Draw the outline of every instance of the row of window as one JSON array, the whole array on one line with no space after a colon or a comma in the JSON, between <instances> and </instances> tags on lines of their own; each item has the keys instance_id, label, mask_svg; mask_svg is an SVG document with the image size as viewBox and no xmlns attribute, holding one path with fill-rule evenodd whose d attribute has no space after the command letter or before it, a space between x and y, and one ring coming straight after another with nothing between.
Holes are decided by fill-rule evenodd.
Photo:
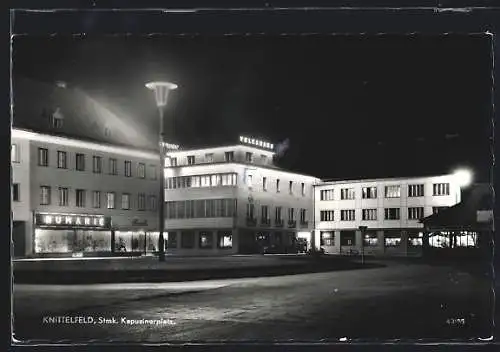
<instances>
[{"instance_id":1,"label":"row of window","mask_svg":"<svg viewBox=\"0 0 500 352\"><path fill-rule=\"evenodd\" d=\"M384 231L384 247L397 247L401 245L401 233L398 231L388 230L390 231ZM340 231L340 246L356 246L356 231ZM320 234L320 246L336 246L335 237L335 232L331 231L322 231ZM379 245L379 240L376 232L367 232L363 239L363 245L366 247L375 247ZM422 241L423 237L422 233L409 232L408 235L408 240L407 242L409 247L418 247L422 246Z\"/></svg>"},{"instance_id":2,"label":"row of window","mask_svg":"<svg viewBox=\"0 0 500 352\"><path fill-rule=\"evenodd\" d=\"M166 213L165 215L167 219L201 218L230 217L236 216L237 204L237 199L200 199L198 200L172 201L166 202Z\"/></svg>"},{"instance_id":3,"label":"row of window","mask_svg":"<svg viewBox=\"0 0 500 352\"><path fill-rule=\"evenodd\" d=\"M96 190L89 192L83 189L74 189L75 201L74 205L77 207L87 207L87 194L91 193L91 204L92 208L99 208L103 207L102 201L104 195L105 207L108 209L116 209L117 205L117 197L115 192L103 192ZM155 195L149 195L149 205L148 210L146 203L147 197L145 193L139 193L137 196L137 210L147 210L155 211L157 207L157 200ZM40 186L40 205L52 205L52 188L49 186ZM57 190L59 206L69 206L69 188L65 187L58 187ZM132 195L129 193L122 193L121 196L120 208L124 210L132 210Z\"/></svg>"},{"instance_id":4,"label":"row of window","mask_svg":"<svg viewBox=\"0 0 500 352\"><path fill-rule=\"evenodd\" d=\"M424 207L407 207L407 216L409 220L421 220L424 216ZM400 220L400 215L401 211L400 208L384 208L384 220ZM344 209L340 211L340 221L355 221L355 213L356 213L354 209ZM377 208L371 209L362 209L362 220L369 221L377 220ZM320 210L320 221L335 221L334 210ZM433 207L433 214L434 214L447 207Z\"/></svg>"},{"instance_id":5,"label":"row of window","mask_svg":"<svg viewBox=\"0 0 500 352\"><path fill-rule=\"evenodd\" d=\"M228 249L232 248L232 231L217 231L215 237L213 231L200 231L196 237L195 231L182 231L180 232L168 232L167 248L177 248L190 249L195 248L196 240L198 243L198 248L203 249L213 249L215 244L217 249ZM179 240L178 242L178 234L180 235Z\"/></svg>"},{"instance_id":6,"label":"row of window","mask_svg":"<svg viewBox=\"0 0 500 352\"><path fill-rule=\"evenodd\" d=\"M256 219L256 215L255 206L253 203L247 203L246 214L247 219ZM260 214L263 221L270 221L270 206L266 205L261 205L261 210ZM282 207L278 205L275 209L274 217L276 222L283 222L282 211ZM301 225L307 222L307 209L298 209L299 216ZM296 221L296 217L295 214L296 212L294 208L288 208L288 221Z\"/></svg>"},{"instance_id":7,"label":"row of window","mask_svg":"<svg viewBox=\"0 0 500 352\"><path fill-rule=\"evenodd\" d=\"M167 189L188 188L210 187L227 186L235 186L237 183L237 173L219 173L217 174L201 175L191 176L187 176L173 177L167 178L165 184Z\"/></svg>"},{"instance_id":8,"label":"row of window","mask_svg":"<svg viewBox=\"0 0 500 352\"><path fill-rule=\"evenodd\" d=\"M234 152L230 151L224 153L224 162L235 162ZM214 153L206 153L204 157L204 163L214 163ZM255 161L254 154L250 152L245 152L245 162L252 163ZM187 155L187 165L196 165L196 156L192 155ZM174 167L178 165L178 161L176 157L169 158L170 162L170 166ZM263 165L267 163L267 156L262 154L260 157L260 161Z\"/></svg>"},{"instance_id":9,"label":"row of window","mask_svg":"<svg viewBox=\"0 0 500 352\"><path fill-rule=\"evenodd\" d=\"M385 198L397 198L401 197L401 185L389 185L384 188L385 193L384 194ZM450 194L450 187L449 183L437 183L433 185L433 196L441 196ZM424 197L424 184L413 184L408 186L408 197ZM377 192L377 187L362 187L362 199L375 199L378 197ZM341 188L340 200L346 200L355 199L355 192L354 188ZM320 200L325 201L335 200L334 195L334 189L320 190Z\"/></svg>"},{"instance_id":10,"label":"row of window","mask_svg":"<svg viewBox=\"0 0 500 352\"><path fill-rule=\"evenodd\" d=\"M46 148L38 148L38 166L47 167L50 165L49 158L49 150ZM103 173L104 165L103 157L94 155L92 158L92 172L98 174ZM82 153L75 153L75 163L74 167L76 171L86 171L86 155ZM68 152L64 151L57 151L57 168L62 169L68 169ZM115 158L109 158L108 163L108 168L107 173L110 175L118 175L118 160ZM146 164L138 162L136 170L136 176L139 178L146 178ZM132 161L126 160L124 162L124 176L128 177L132 177ZM151 179L156 180L157 178L157 167L154 165L149 165L149 169L148 174ZM13 152L15 148L17 154L17 145L13 144L12 147ZM12 158L13 162L15 159L19 163L19 158L16 159Z\"/></svg>"},{"instance_id":11,"label":"row of window","mask_svg":"<svg viewBox=\"0 0 500 352\"><path fill-rule=\"evenodd\" d=\"M247 185L249 188L253 188L253 175L249 174L247 174L246 179ZM264 191L268 191L268 181L267 177L262 177L262 187ZM288 185L288 190L290 194L294 194L294 182L289 180ZM277 179L275 183L275 188L277 193L281 192L281 183L280 179ZM304 196L306 195L305 184L306 183L301 183L301 195Z\"/></svg>"}]
</instances>

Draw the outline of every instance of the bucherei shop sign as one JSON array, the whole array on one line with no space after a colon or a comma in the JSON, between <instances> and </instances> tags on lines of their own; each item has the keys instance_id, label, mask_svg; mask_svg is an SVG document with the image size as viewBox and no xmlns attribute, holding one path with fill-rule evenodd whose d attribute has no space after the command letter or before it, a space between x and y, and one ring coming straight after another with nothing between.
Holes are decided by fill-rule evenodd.
<instances>
[{"instance_id":1,"label":"bucherei shop sign","mask_svg":"<svg viewBox=\"0 0 500 352\"><path fill-rule=\"evenodd\" d=\"M64 227L78 227L105 228L110 227L110 218L102 215L71 214L61 214L41 213L37 213L35 217L36 225L43 226L48 226L55 227L59 226Z\"/></svg>"}]
</instances>

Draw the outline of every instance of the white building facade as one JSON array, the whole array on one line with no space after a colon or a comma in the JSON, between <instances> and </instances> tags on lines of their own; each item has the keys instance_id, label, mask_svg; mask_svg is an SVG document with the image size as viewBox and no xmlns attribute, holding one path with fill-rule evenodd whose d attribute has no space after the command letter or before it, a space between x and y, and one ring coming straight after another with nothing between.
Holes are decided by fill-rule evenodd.
<instances>
[{"instance_id":1,"label":"white building facade","mask_svg":"<svg viewBox=\"0 0 500 352\"><path fill-rule=\"evenodd\" d=\"M166 183L165 198L166 202L165 225L167 233L167 253L183 255L218 255L242 253L261 253L264 249L273 247L277 252L284 253L293 250L297 237L304 233L310 234L312 230L313 200L313 186L320 181L312 176L302 175L277 168L273 163L274 152L271 144L242 138L243 143L222 147L174 151L169 154L169 163L165 170Z\"/></svg>"},{"instance_id":2,"label":"white building facade","mask_svg":"<svg viewBox=\"0 0 500 352\"><path fill-rule=\"evenodd\" d=\"M315 217L314 244L316 248L323 248L327 254L359 254L374 255L417 256L422 254L423 226L418 220L461 202L461 189L454 174L430 177L373 179L345 181L324 182L315 187Z\"/></svg>"},{"instance_id":3,"label":"white building facade","mask_svg":"<svg viewBox=\"0 0 500 352\"><path fill-rule=\"evenodd\" d=\"M46 256L87 255L120 252L139 253L157 251L158 232L159 155L154 152L109 145L69 138L38 133L27 130L13 128L11 146L13 241L14 255L18 257L36 255Z\"/></svg>"}]
</instances>

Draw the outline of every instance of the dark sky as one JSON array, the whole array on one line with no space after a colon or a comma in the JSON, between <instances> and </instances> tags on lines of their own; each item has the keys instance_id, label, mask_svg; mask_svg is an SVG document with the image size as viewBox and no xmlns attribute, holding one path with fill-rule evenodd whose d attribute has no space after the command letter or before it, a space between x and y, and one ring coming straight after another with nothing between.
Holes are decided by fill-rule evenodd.
<instances>
[{"instance_id":1,"label":"dark sky","mask_svg":"<svg viewBox=\"0 0 500 352\"><path fill-rule=\"evenodd\" d=\"M491 44L488 36L332 36L229 36L225 37L185 36L52 38L18 37L14 38L14 81L21 76L46 82L62 80L93 95L104 97L130 116L145 125L154 141L158 121L152 97L144 87L145 81L166 79L178 83L179 89L172 95L167 117L171 124L166 132L170 139L186 146L209 145L236 141L240 133L261 137L276 143L289 137L291 146L279 164L284 167L325 178L402 176L445 173L462 166L473 168L477 181L487 181L491 164L489 141L491 133Z\"/></svg>"}]
</instances>

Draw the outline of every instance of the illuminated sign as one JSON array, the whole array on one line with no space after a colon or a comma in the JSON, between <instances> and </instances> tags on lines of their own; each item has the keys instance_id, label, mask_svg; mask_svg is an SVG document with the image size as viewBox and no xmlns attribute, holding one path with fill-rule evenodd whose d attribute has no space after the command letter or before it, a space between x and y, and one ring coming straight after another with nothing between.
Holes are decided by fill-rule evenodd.
<instances>
[{"instance_id":1,"label":"illuminated sign","mask_svg":"<svg viewBox=\"0 0 500 352\"><path fill-rule=\"evenodd\" d=\"M177 150L179 149L179 145L163 142L162 144L164 148L166 148L168 150Z\"/></svg>"},{"instance_id":2,"label":"illuminated sign","mask_svg":"<svg viewBox=\"0 0 500 352\"><path fill-rule=\"evenodd\" d=\"M247 144L253 145L259 147L272 150L274 147L275 146L271 143L256 139L243 136L240 136L240 142Z\"/></svg>"},{"instance_id":3,"label":"illuminated sign","mask_svg":"<svg viewBox=\"0 0 500 352\"><path fill-rule=\"evenodd\" d=\"M101 228L106 228L110 227L111 222L110 217L106 217L102 215L78 214L65 214L43 213L37 213L35 217L35 221L37 225L41 226L62 227L78 227Z\"/></svg>"}]
</instances>

